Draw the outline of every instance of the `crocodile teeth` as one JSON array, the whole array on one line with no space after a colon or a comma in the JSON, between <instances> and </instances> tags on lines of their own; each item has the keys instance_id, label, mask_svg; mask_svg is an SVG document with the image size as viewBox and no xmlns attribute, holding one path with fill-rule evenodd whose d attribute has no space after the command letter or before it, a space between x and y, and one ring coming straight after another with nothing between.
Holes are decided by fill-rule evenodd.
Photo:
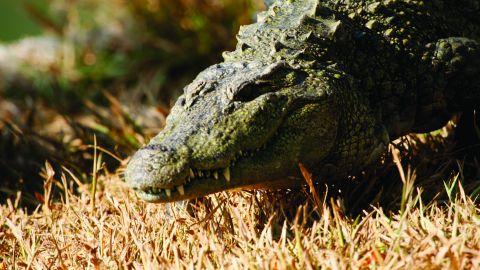
<instances>
[{"instance_id":1,"label":"crocodile teeth","mask_svg":"<svg viewBox=\"0 0 480 270\"><path fill-rule=\"evenodd\" d=\"M165 189L166 195L169 197L171 197L171 190L169 189Z\"/></svg>"},{"instance_id":2,"label":"crocodile teeth","mask_svg":"<svg viewBox=\"0 0 480 270\"><path fill-rule=\"evenodd\" d=\"M199 178L200 177L204 176L203 175L202 171L198 171Z\"/></svg>"},{"instance_id":3,"label":"crocodile teeth","mask_svg":"<svg viewBox=\"0 0 480 270\"><path fill-rule=\"evenodd\" d=\"M228 166L225 170L224 168L223 175L228 183L229 181L230 183L230 170Z\"/></svg>"},{"instance_id":4,"label":"crocodile teeth","mask_svg":"<svg viewBox=\"0 0 480 270\"><path fill-rule=\"evenodd\" d=\"M195 176L194 172L191 168L189 171L190 178L194 178Z\"/></svg>"},{"instance_id":5,"label":"crocodile teeth","mask_svg":"<svg viewBox=\"0 0 480 270\"><path fill-rule=\"evenodd\" d=\"M219 172L215 171L213 173L214 178L218 180L218 173Z\"/></svg>"},{"instance_id":6,"label":"crocodile teeth","mask_svg":"<svg viewBox=\"0 0 480 270\"><path fill-rule=\"evenodd\" d=\"M183 196L185 194L184 187L185 186L181 185L176 187L178 191L180 194L181 195Z\"/></svg>"}]
</instances>

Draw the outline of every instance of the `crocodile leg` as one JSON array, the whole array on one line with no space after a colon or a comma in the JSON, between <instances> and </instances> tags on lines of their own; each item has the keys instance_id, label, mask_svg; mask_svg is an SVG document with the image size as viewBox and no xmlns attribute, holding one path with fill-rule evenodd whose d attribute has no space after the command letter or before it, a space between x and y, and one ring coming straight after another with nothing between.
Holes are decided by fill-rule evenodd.
<instances>
[{"instance_id":1,"label":"crocodile leg","mask_svg":"<svg viewBox=\"0 0 480 270\"><path fill-rule=\"evenodd\" d=\"M451 118L452 114L465 111L472 111L475 107L475 105L480 103L480 44L474 40L465 38L451 37L452 38L441 39L434 43L427 44L427 51L423 56L423 60L430 62L430 68L436 71L433 76L429 75L425 77L423 81L426 86L420 85L418 97L418 104L415 122L413 129L414 132L426 132L440 128Z\"/></svg>"},{"instance_id":2,"label":"crocodile leg","mask_svg":"<svg viewBox=\"0 0 480 270\"><path fill-rule=\"evenodd\" d=\"M346 91L338 91L339 95L336 106L340 111L341 116L335 150L319 165L321 176L333 180L353 174L357 173L363 169L367 165L377 161L386 150L390 140L389 134L385 126L376 119L370 104L358 91L348 88L347 84L343 84L339 89L349 89Z\"/></svg>"}]
</instances>

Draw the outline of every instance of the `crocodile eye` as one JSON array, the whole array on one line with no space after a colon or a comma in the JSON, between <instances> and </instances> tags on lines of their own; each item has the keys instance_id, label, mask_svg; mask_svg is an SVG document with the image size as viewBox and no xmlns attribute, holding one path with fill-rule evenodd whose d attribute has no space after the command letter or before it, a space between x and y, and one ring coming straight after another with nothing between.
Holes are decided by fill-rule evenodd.
<instances>
[{"instance_id":1,"label":"crocodile eye","mask_svg":"<svg viewBox=\"0 0 480 270\"><path fill-rule=\"evenodd\" d=\"M233 100L236 101L247 102L251 101L264 94L273 91L274 86L269 83L265 82L264 82L257 84L258 83L249 84L236 91L233 96Z\"/></svg>"},{"instance_id":2,"label":"crocodile eye","mask_svg":"<svg viewBox=\"0 0 480 270\"><path fill-rule=\"evenodd\" d=\"M306 73L283 68L279 68L272 71L271 73L265 74L257 78L255 81L245 85L234 91L232 91L233 95L233 100L236 101L248 102L253 100L260 96L269 92L274 92L278 91L283 88L290 87L299 84L304 81L307 76Z\"/></svg>"}]
</instances>

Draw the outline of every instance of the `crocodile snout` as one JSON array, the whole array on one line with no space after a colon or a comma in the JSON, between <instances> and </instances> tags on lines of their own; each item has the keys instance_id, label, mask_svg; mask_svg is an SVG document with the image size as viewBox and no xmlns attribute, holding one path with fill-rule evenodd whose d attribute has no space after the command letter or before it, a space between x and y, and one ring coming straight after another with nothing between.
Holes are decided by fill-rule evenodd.
<instances>
[{"instance_id":1,"label":"crocodile snout","mask_svg":"<svg viewBox=\"0 0 480 270\"><path fill-rule=\"evenodd\" d=\"M134 189L157 188L172 188L183 184L188 174L188 155L185 154L177 149L170 149L157 145L148 145L136 152L127 166L125 173L125 179L128 185Z\"/></svg>"}]
</instances>

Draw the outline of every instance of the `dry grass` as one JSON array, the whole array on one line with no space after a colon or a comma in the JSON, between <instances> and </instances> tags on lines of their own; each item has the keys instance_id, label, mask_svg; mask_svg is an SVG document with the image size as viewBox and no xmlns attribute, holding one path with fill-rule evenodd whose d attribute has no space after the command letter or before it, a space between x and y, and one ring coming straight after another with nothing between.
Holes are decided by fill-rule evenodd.
<instances>
[{"instance_id":1,"label":"dry grass","mask_svg":"<svg viewBox=\"0 0 480 270\"><path fill-rule=\"evenodd\" d=\"M445 190L449 198L446 202L435 200L423 203L421 189L414 186L415 174L396 162L403 184L400 207L393 211L378 207L372 207L355 217L345 213L341 200L332 197L312 198L311 192L273 192L259 191L216 194L189 204L170 204L158 205L144 203L125 187L118 174L109 174L97 166L93 174L98 182L97 192L92 193L91 185L83 184L65 169L62 175L56 175L47 162L43 172L45 192L36 196L43 204L31 213L18 207L14 200L0 207L0 269L24 268L29 269L122 269L126 268L209 269L225 268L240 269L350 269L374 268L379 269L480 269L480 207L465 192L460 182L446 184ZM62 191L61 200L52 200L52 190L55 186ZM393 151L394 160L398 160L398 151Z\"/></svg>"}]
</instances>

